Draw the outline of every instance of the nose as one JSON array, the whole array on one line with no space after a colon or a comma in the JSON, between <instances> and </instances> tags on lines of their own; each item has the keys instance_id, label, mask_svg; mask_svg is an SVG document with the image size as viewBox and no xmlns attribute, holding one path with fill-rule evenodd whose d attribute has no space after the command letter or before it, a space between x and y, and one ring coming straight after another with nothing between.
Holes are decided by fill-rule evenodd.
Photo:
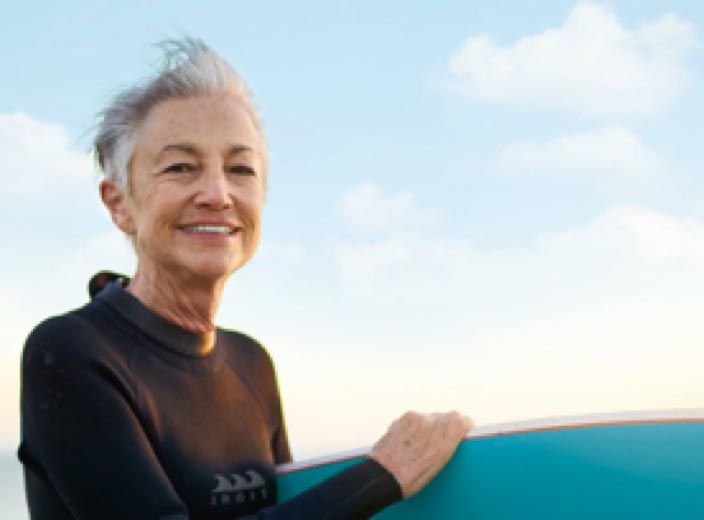
<instances>
[{"instance_id":1,"label":"nose","mask_svg":"<svg viewBox=\"0 0 704 520\"><path fill-rule=\"evenodd\" d=\"M195 204L200 207L205 207L219 210L231 207L232 201L225 173L221 168L208 168L202 175L198 186L198 190L195 199Z\"/></svg>"}]
</instances>

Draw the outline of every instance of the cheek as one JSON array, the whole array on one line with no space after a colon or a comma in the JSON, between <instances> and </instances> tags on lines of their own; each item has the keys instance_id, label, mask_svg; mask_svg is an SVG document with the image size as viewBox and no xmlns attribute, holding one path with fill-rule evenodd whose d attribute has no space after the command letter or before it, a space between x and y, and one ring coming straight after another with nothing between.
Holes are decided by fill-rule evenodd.
<instances>
[{"instance_id":1,"label":"cheek","mask_svg":"<svg viewBox=\"0 0 704 520\"><path fill-rule=\"evenodd\" d=\"M137 242L143 249L153 249L156 247L163 247L164 243L170 240L171 227L170 223L173 221L169 219L168 208L156 204L156 201L144 200L142 207L135 224Z\"/></svg>"},{"instance_id":2,"label":"cheek","mask_svg":"<svg viewBox=\"0 0 704 520\"><path fill-rule=\"evenodd\" d=\"M261 207L256 205L248 208L247 217L246 217L254 232L258 235L260 231L261 227Z\"/></svg>"},{"instance_id":3,"label":"cheek","mask_svg":"<svg viewBox=\"0 0 704 520\"><path fill-rule=\"evenodd\" d=\"M239 209L240 217L258 230L261 220L261 216L263 205L263 201L261 195L261 191L257 189L252 189L250 193L248 193L240 199Z\"/></svg>"}]
</instances>

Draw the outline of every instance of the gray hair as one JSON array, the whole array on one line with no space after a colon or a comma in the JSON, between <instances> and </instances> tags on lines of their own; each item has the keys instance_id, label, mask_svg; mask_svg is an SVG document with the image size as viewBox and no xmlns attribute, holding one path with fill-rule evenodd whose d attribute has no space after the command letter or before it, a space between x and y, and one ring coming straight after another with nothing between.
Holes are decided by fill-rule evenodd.
<instances>
[{"instance_id":1,"label":"gray hair","mask_svg":"<svg viewBox=\"0 0 704 520\"><path fill-rule=\"evenodd\" d=\"M118 92L107 107L99 115L98 126L93 148L97 162L105 177L115 182L125 193L129 193L129 163L135 149L135 133L151 109L160 102L173 98L180 98L228 92L233 92L242 100L245 108L259 134L262 148L263 178L266 187L268 163L268 148L263 125L246 84L232 67L201 40L187 37L177 40L167 40L158 44L164 55L160 70L152 77L141 83Z\"/></svg>"}]
</instances>

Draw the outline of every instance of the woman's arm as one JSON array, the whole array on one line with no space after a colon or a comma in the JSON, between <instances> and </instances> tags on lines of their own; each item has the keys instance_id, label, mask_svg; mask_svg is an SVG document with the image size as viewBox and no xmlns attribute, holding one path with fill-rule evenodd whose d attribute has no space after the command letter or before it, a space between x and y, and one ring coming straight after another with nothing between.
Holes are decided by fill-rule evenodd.
<instances>
[{"instance_id":1,"label":"woman's arm","mask_svg":"<svg viewBox=\"0 0 704 520\"><path fill-rule=\"evenodd\" d=\"M293 499L262 511L255 517L261 519L288 518L341 520L367 518L400 499L410 497L419 491L437 475L454 453L459 443L473 425L472 421L456 412L425 415L409 411L392 424L386 433L372 449L368 458Z\"/></svg>"},{"instance_id":2,"label":"woman's arm","mask_svg":"<svg viewBox=\"0 0 704 520\"><path fill-rule=\"evenodd\" d=\"M263 509L255 515L243 517L241 519L276 520L282 519L321 520L345 520L366 519L402 498L401 489L392 475L373 459L365 459L315 486L303 493L291 499Z\"/></svg>"}]
</instances>

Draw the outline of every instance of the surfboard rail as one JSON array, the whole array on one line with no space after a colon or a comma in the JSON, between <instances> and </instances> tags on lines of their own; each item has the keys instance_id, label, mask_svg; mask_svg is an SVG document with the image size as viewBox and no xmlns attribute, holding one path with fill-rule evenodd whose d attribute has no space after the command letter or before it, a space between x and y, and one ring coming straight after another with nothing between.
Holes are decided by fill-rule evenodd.
<instances>
[{"instance_id":1,"label":"surfboard rail","mask_svg":"<svg viewBox=\"0 0 704 520\"><path fill-rule=\"evenodd\" d=\"M631 425L639 424L704 422L704 408L672 408L673 409L638 410L546 417L542 418L487 424L474 427L467 436L465 440L477 439L523 433L610 426ZM370 445L333 454L278 465L276 469L277 475L283 475L302 470L353 459L364 456L371 450Z\"/></svg>"}]
</instances>

